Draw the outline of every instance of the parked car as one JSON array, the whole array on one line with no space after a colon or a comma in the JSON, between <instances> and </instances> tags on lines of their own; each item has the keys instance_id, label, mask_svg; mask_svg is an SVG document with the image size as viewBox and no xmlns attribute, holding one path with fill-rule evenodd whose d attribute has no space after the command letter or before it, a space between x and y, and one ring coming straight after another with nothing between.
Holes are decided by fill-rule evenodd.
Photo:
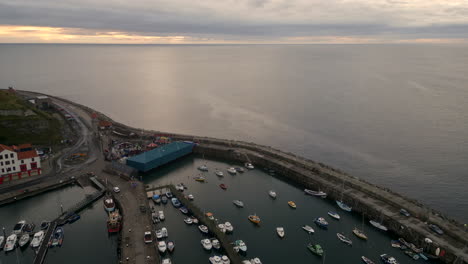
<instances>
[{"instance_id":1,"label":"parked car","mask_svg":"<svg viewBox=\"0 0 468 264\"><path fill-rule=\"evenodd\" d=\"M116 193L119 193L120 192L120 188L118 187L113 187L113 191Z\"/></svg>"},{"instance_id":2,"label":"parked car","mask_svg":"<svg viewBox=\"0 0 468 264\"><path fill-rule=\"evenodd\" d=\"M439 235L443 235L444 233L442 229L438 226L434 224L430 224L429 227L430 229Z\"/></svg>"}]
</instances>

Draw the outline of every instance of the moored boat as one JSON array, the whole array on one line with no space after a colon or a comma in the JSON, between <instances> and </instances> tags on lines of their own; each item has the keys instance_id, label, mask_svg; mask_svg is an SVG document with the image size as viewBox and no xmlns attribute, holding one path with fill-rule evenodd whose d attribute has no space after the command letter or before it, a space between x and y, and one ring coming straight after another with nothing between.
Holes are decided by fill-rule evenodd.
<instances>
[{"instance_id":1,"label":"moored boat","mask_svg":"<svg viewBox=\"0 0 468 264\"><path fill-rule=\"evenodd\" d=\"M314 221L319 227L326 228L328 227L328 222L322 217L318 217L320 218L316 218Z\"/></svg>"},{"instance_id":2,"label":"moored boat","mask_svg":"<svg viewBox=\"0 0 468 264\"><path fill-rule=\"evenodd\" d=\"M227 172L233 175L237 174L237 172L235 168L231 167L227 169Z\"/></svg>"},{"instance_id":3,"label":"moored boat","mask_svg":"<svg viewBox=\"0 0 468 264\"><path fill-rule=\"evenodd\" d=\"M50 222L45 220L43 220L40 225L40 229L43 230L47 229L49 226Z\"/></svg>"},{"instance_id":4,"label":"moored boat","mask_svg":"<svg viewBox=\"0 0 468 264\"><path fill-rule=\"evenodd\" d=\"M163 238L167 238L168 236L168 231L166 227L162 227L161 230L161 234Z\"/></svg>"},{"instance_id":5,"label":"moored boat","mask_svg":"<svg viewBox=\"0 0 468 264\"><path fill-rule=\"evenodd\" d=\"M215 175L219 177L223 177L224 175L222 171L216 170L215 173Z\"/></svg>"},{"instance_id":6,"label":"moored boat","mask_svg":"<svg viewBox=\"0 0 468 264\"><path fill-rule=\"evenodd\" d=\"M167 249L167 246L165 241L159 241L158 244L158 249L161 253L165 253Z\"/></svg>"},{"instance_id":7,"label":"moored boat","mask_svg":"<svg viewBox=\"0 0 468 264\"><path fill-rule=\"evenodd\" d=\"M232 224L229 222L225 222L224 226L226 231L226 232L230 233L233 232L234 228Z\"/></svg>"},{"instance_id":8,"label":"moored boat","mask_svg":"<svg viewBox=\"0 0 468 264\"><path fill-rule=\"evenodd\" d=\"M184 222L189 225L193 223L192 218L188 217L186 218L184 218Z\"/></svg>"},{"instance_id":9,"label":"moored boat","mask_svg":"<svg viewBox=\"0 0 468 264\"><path fill-rule=\"evenodd\" d=\"M213 247L211 242L210 239L202 239L201 242L202 245L205 250L211 250L212 248Z\"/></svg>"},{"instance_id":10,"label":"moored boat","mask_svg":"<svg viewBox=\"0 0 468 264\"><path fill-rule=\"evenodd\" d=\"M175 248L175 243L172 241L168 241L167 244L167 249L169 252L173 252Z\"/></svg>"},{"instance_id":11,"label":"moored boat","mask_svg":"<svg viewBox=\"0 0 468 264\"><path fill-rule=\"evenodd\" d=\"M199 225L198 227L201 232L207 234L209 231L207 226L203 225Z\"/></svg>"},{"instance_id":12,"label":"moored boat","mask_svg":"<svg viewBox=\"0 0 468 264\"><path fill-rule=\"evenodd\" d=\"M276 199L277 195L277 194L274 190L270 190L268 193L271 198Z\"/></svg>"},{"instance_id":13,"label":"moored boat","mask_svg":"<svg viewBox=\"0 0 468 264\"><path fill-rule=\"evenodd\" d=\"M393 257L390 256L386 254L382 254L381 256L380 254L380 257L384 264L398 264L397 260Z\"/></svg>"},{"instance_id":14,"label":"moored boat","mask_svg":"<svg viewBox=\"0 0 468 264\"><path fill-rule=\"evenodd\" d=\"M191 218L193 223L196 224L200 223L199 222L198 219L193 216Z\"/></svg>"},{"instance_id":15,"label":"moored boat","mask_svg":"<svg viewBox=\"0 0 468 264\"><path fill-rule=\"evenodd\" d=\"M186 197L190 200L194 200L194 195L192 194L190 194Z\"/></svg>"},{"instance_id":16,"label":"moored boat","mask_svg":"<svg viewBox=\"0 0 468 264\"><path fill-rule=\"evenodd\" d=\"M159 223L160 221L160 220L157 213L153 212L151 215L152 220L153 224Z\"/></svg>"},{"instance_id":17,"label":"moored boat","mask_svg":"<svg viewBox=\"0 0 468 264\"><path fill-rule=\"evenodd\" d=\"M359 238L365 240L369 239L368 238L366 234L361 230L357 228L354 228L353 230L353 234L354 234Z\"/></svg>"},{"instance_id":18,"label":"moored boat","mask_svg":"<svg viewBox=\"0 0 468 264\"><path fill-rule=\"evenodd\" d=\"M156 194L157 195L153 195L152 199L155 204L158 205L161 203L161 196Z\"/></svg>"},{"instance_id":19,"label":"moored boat","mask_svg":"<svg viewBox=\"0 0 468 264\"><path fill-rule=\"evenodd\" d=\"M20 238L18 242L18 244L20 247L24 247L25 246L30 242L30 236L27 232L26 234L23 234Z\"/></svg>"},{"instance_id":20,"label":"moored boat","mask_svg":"<svg viewBox=\"0 0 468 264\"><path fill-rule=\"evenodd\" d=\"M161 197L161 201L163 204L167 204L168 200L169 199L165 196L163 196Z\"/></svg>"},{"instance_id":21,"label":"moored boat","mask_svg":"<svg viewBox=\"0 0 468 264\"><path fill-rule=\"evenodd\" d=\"M252 215L249 215L248 218L250 221L256 224L258 224L262 221L261 220L256 214Z\"/></svg>"},{"instance_id":22,"label":"moored boat","mask_svg":"<svg viewBox=\"0 0 468 264\"><path fill-rule=\"evenodd\" d=\"M233 200L233 202L236 206L241 208L244 207L244 203L242 201L238 200Z\"/></svg>"},{"instance_id":23,"label":"moored boat","mask_svg":"<svg viewBox=\"0 0 468 264\"><path fill-rule=\"evenodd\" d=\"M157 229L159 230L155 230L155 234L157 239L162 239L163 237L163 235L161 229Z\"/></svg>"},{"instance_id":24,"label":"moored boat","mask_svg":"<svg viewBox=\"0 0 468 264\"><path fill-rule=\"evenodd\" d=\"M167 198L172 198L173 196L171 192L166 192L165 195Z\"/></svg>"},{"instance_id":25,"label":"moored boat","mask_svg":"<svg viewBox=\"0 0 468 264\"><path fill-rule=\"evenodd\" d=\"M235 245L240 251L245 252L247 251L247 246L244 241L240 240L236 240L234 243Z\"/></svg>"},{"instance_id":26,"label":"moored boat","mask_svg":"<svg viewBox=\"0 0 468 264\"><path fill-rule=\"evenodd\" d=\"M3 248L3 244L5 241L5 237L4 236L0 236L0 250L4 249Z\"/></svg>"},{"instance_id":27,"label":"moored boat","mask_svg":"<svg viewBox=\"0 0 468 264\"><path fill-rule=\"evenodd\" d=\"M284 228L282 227L277 227L276 230L277 233L280 238L284 238L285 234Z\"/></svg>"},{"instance_id":28,"label":"moored boat","mask_svg":"<svg viewBox=\"0 0 468 264\"><path fill-rule=\"evenodd\" d=\"M196 176L198 177L194 177L195 181L201 182L205 182L206 178L205 180L205 177L201 176Z\"/></svg>"},{"instance_id":29,"label":"moored boat","mask_svg":"<svg viewBox=\"0 0 468 264\"><path fill-rule=\"evenodd\" d=\"M223 263L221 257L219 256L214 255L216 256L209 257L209 260L211 264L221 264Z\"/></svg>"},{"instance_id":30,"label":"moored boat","mask_svg":"<svg viewBox=\"0 0 468 264\"><path fill-rule=\"evenodd\" d=\"M297 206L296 206L295 202L291 201L288 201L288 204L291 208L296 209Z\"/></svg>"},{"instance_id":31,"label":"moored boat","mask_svg":"<svg viewBox=\"0 0 468 264\"><path fill-rule=\"evenodd\" d=\"M173 206L177 208L181 206L181 204L177 198L171 198L171 202L173 205Z\"/></svg>"},{"instance_id":32,"label":"moored boat","mask_svg":"<svg viewBox=\"0 0 468 264\"><path fill-rule=\"evenodd\" d=\"M203 171L208 171L208 167L206 165L202 165L198 167L198 170Z\"/></svg>"},{"instance_id":33,"label":"moored boat","mask_svg":"<svg viewBox=\"0 0 468 264\"><path fill-rule=\"evenodd\" d=\"M326 198L327 194L325 192L319 191L315 191L307 189L304 189L304 192L309 195L315 196L317 197Z\"/></svg>"},{"instance_id":34,"label":"moored boat","mask_svg":"<svg viewBox=\"0 0 468 264\"><path fill-rule=\"evenodd\" d=\"M307 246L307 247L312 253L317 255L319 256L323 256L324 252L321 246L322 245L310 243Z\"/></svg>"},{"instance_id":35,"label":"moored boat","mask_svg":"<svg viewBox=\"0 0 468 264\"><path fill-rule=\"evenodd\" d=\"M221 258L223 264L230 264L230 260L226 255L222 255Z\"/></svg>"},{"instance_id":36,"label":"moored boat","mask_svg":"<svg viewBox=\"0 0 468 264\"><path fill-rule=\"evenodd\" d=\"M388 231L388 228L380 223L376 221L372 220L370 220L369 223L373 226L380 230L384 231Z\"/></svg>"},{"instance_id":37,"label":"moored boat","mask_svg":"<svg viewBox=\"0 0 468 264\"><path fill-rule=\"evenodd\" d=\"M329 210L328 215L337 220L340 220L340 215L338 213L331 211L330 212Z\"/></svg>"},{"instance_id":38,"label":"moored boat","mask_svg":"<svg viewBox=\"0 0 468 264\"><path fill-rule=\"evenodd\" d=\"M391 240L391 246L395 248L401 248L401 243L397 240Z\"/></svg>"},{"instance_id":39,"label":"moored boat","mask_svg":"<svg viewBox=\"0 0 468 264\"><path fill-rule=\"evenodd\" d=\"M219 187L224 190L228 189L226 188L228 187L224 184L220 184Z\"/></svg>"},{"instance_id":40,"label":"moored boat","mask_svg":"<svg viewBox=\"0 0 468 264\"><path fill-rule=\"evenodd\" d=\"M51 242L51 247L60 246L62 245L64 236L64 231L62 227L58 227L55 231Z\"/></svg>"},{"instance_id":41,"label":"moored boat","mask_svg":"<svg viewBox=\"0 0 468 264\"><path fill-rule=\"evenodd\" d=\"M122 218L120 214L119 213L119 209L118 211L117 209L112 212L110 212L108 217L107 224L107 228L109 233L115 233L120 231L121 229L121 222Z\"/></svg>"},{"instance_id":42,"label":"moored boat","mask_svg":"<svg viewBox=\"0 0 468 264\"><path fill-rule=\"evenodd\" d=\"M245 163L245 167L250 170L254 169L254 166L250 163Z\"/></svg>"},{"instance_id":43,"label":"moored boat","mask_svg":"<svg viewBox=\"0 0 468 264\"><path fill-rule=\"evenodd\" d=\"M40 231L36 233L35 233L31 242L31 247L34 248L39 247L43 240L45 235L44 232L45 231Z\"/></svg>"},{"instance_id":44,"label":"moored boat","mask_svg":"<svg viewBox=\"0 0 468 264\"><path fill-rule=\"evenodd\" d=\"M17 239L17 235L15 234L11 234L11 235L7 237L4 247L4 251L7 252L14 250L15 246L16 248Z\"/></svg>"},{"instance_id":45,"label":"moored boat","mask_svg":"<svg viewBox=\"0 0 468 264\"><path fill-rule=\"evenodd\" d=\"M18 235L22 233L24 228L26 224L26 221L24 220L19 221L15 226L14 226L11 234Z\"/></svg>"},{"instance_id":46,"label":"moored boat","mask_svg":"<svg viewBox=\"0 0 468 264\"><path fill-rule=\"evenodd\" d=\"M188 209L184 206L183 206L178 209L184 214L188 214Z\"/></svg>"},{"instance_id":47,"label":"moored boat","mask_svg":"<svg viewBox=\"0 0 468 264\"><path fill-rule=\"evenodd\" d=\"M303 229L309 233L314 233L314 229L310 226L309 225L305 225L301 228Z\"/></svg>"},{"instance_id":48,"label":"moored boat","mask_svg":"<svg viewBox=\"0 0 468 264\"><path fill-rule=\"evenodd\" d=\"M214 216L213 213L209 212L205 213L205 214L208 218L210 220L214 220Z\"/></svg>"},{"instance_id":49,"label":"moored boat","mask_svg":"<svg viewBox=\"0 0 468 264\"><path fill-rule=\"evenodd\" d=\"M224 224L220 223L222 224L218 224L217 227L222 233L225 233L226 231Z\"/></svg>"},{"instance_id":50,"label":"moored boat","mask_svg":"<svg viewBox=\"0 0 468 264\"><path fill-rule=\"evenodd\" d=\"M352 210L352 207L349 206L342 201L338 201L338 199L336 202L339 207L343 210L349 212L353 211Z\"/></svg>"},{"instance_id":51,"label":"moored boat","mask_svg":"<svg viewBox=\"0 0 468 264\"><path fill-rule=\"evenodd\" d=\"M29 223L25 224L23 231L28 233L32 233L34 230L36 226L34 223Z\"/></svg>"},{"instance_id":52,"label":"moored boat","mask_svg":"<svg viewBox=\"0 0 468 264\"><path fill-rule=\"evenodd\" d=\"M109 196L104 199L104 207L106 211L110 212L114 211L115 207L115 204L112 198L112 197Z\"/></svg>"},{"instance_id":53,"label":"moored boat","mask_svg":"<svg viewBox=\"0 0 468 264\"><path fill-rule=\"evenodd\" d=\"M362 261L366 263L367 264L376 264L368 258L364 256L361 256Z\"/></svg>"},{"instance_id":54,"label":"moored boat","mask_svg":"<svg viewBox=\"0 0 468 264\"><path fill-rule=\"evenodd\" d=\"M217 250L221 248L221 244L220 244L219 240L218 240L214 238L212 238L211 241L212 247Z\"/></svg>"},{"instance_id":55,"label":"moored boat","mask_svg":"<svg viewBox=\"0 0 468 264\"><path fill-rule=\"evenodd\" d=\"M166 220L165 219L164 211L158 211L158 218L162 221Z\"/></svg>"},{"instance_id":56,"label":"moored boat","mask_svg":"<svg viewBox=\"0 0 468 264\"><path fill-rule=\"evenodd\" d=\"M70 224L75 222L80 219L80 215L75 213L71 215L67 220L68 223Z\"/></svg>"},{"instance_id":57,"label":"moored boat","mask_svg":"<svg viewBox=\"0 0 468 264\"><path fill-rule=\"evenodd\" d=\"M337 233L337 236L339 240L346 244L351 245L352 245L352 241L348 238L342 233Z\"/></svg>"},{"instance_id":58,"label":"moored boat","mask_svg":"<svg viewBox=\"0 0 468 264\"><path fill-rule=\"evenodd\" d=\"M165 258L161 260L161 264L172 264L172 262L170 258Z\"/></svg>"}]
</instances>

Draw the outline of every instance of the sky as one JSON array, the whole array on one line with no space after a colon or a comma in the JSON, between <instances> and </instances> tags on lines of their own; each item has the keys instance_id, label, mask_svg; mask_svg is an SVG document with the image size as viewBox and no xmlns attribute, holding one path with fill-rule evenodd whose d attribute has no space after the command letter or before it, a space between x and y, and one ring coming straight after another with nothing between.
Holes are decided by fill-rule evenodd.
<instances>
[{"instance_id":1,"label":"sky","mask_svg":"<svg viewBox=\"0 0 468 264\"><path fill-rule=\"evenodd\" d=\"M148 44L244 43L273 44L289 43L293 44L320 43L468 43L468 0L93 0L0 0L0 43L93 43Z\"/></svg>"}]
</instances>

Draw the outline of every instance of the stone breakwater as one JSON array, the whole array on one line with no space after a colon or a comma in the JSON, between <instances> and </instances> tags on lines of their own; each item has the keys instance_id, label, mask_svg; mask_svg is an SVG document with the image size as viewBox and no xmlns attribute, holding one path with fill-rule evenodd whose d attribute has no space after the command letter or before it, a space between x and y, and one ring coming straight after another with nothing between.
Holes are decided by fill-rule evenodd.
<instances>
[{"instance_id":1,"label":"stone breakwater","mask_svg":"<svg viewBox=\"0 0 468 264\"><path fill-rule=\"evenodd\" d=\"M112 122L114 127L122 131L127 131L127 135L133 133L139 138L149 138L156 134L163 134L178 140L194 141L199 144L195 147L194 152L213 157L222 158L239 162L252 162L258 167L265 167L275 170L278 174L295 182L305 188L314 189L320 189L328 193L328 199L341 199L343 183L344 184L343 201L353 207L353 212L364 214L366 218L379 220L388 227L390 231L433 254L438 247L446 253L439 259L446 263L468 263L468 235L466 227L454 220L440 213L425 206L420 202L400 195L388 189L380 187L331 167L299 156L269 147L246 142L178 134L134 128L114 121L105 115L85 106L60 98L55 98L67 102L81 108L90 114L96 113L101 120L107 120ZM436 224L444 230L445 234L440 236L429 230L428 223ZM413 215L408 218L399 214L401 207L407 210ZM424 243L425 238L429 238L434 242L430 244Z\"/></svg>"}]
</instances>

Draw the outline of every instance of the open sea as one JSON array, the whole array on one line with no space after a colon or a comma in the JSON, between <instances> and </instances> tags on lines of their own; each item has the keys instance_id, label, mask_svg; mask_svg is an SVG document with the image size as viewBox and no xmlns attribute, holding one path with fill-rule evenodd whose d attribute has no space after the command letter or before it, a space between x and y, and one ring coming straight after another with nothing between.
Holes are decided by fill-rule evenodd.
<instances>
[{"instance_id":1,"label":"open sea","mask_svg":"<svg viewBox=\"0 0 468 264\"><path fill-rule=\"evenodd\" d=\"M450 45L70 45L4 44L0 46L0 88L6 88L11 85L18 89L42 92L72 100L102 111L114 119L135 127L249 141L272 146L323 162L354 175L416 199L463 222L468 222L468 47Z\"/></svg>"}]
</instances>

